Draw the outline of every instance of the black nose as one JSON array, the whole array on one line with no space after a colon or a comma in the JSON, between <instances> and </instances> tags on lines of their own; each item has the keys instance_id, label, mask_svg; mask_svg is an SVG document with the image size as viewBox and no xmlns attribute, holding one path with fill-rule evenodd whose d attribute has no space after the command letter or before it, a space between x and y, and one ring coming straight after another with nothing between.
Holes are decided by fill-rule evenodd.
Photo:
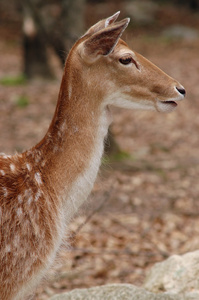
<instances>
[{"instance_id":1,"label":"black nose","mask_svg":"<svg viewBox=\"0 0 199 300\"><path fill-rule=\"evenodd\" d=\"M176 86L177 91L183 95L185 96L186 92L184 88L177 88Z\"/></svg>"}]
</instances>

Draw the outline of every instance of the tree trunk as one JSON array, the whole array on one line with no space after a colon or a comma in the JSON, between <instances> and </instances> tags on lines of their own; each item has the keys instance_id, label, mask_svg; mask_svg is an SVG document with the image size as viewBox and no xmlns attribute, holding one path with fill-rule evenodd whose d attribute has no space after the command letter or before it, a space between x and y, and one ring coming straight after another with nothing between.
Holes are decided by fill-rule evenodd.
<instances>
[{"instance_id":1,"label":"tree trunk","mask_svg":"<svg viewBox=\"0 0 199 300\"><path fill-rule=\"evenodd\" d=\"M26 2L24 0L23 11L23 37L24 59L24 71L25 75L29 78L39 77L48 78L52 78L53 74L48 62L47 53L47 49L45 39L44 39L40 29L36 23L32 12L29 7L25 4Z\"/></svg>"},{"instance_id":2,"label":"tree trunk","mask_svg":"<svg viewBox=\"0 0 199 300\"><path fill-rule=\"evenodd\" d=\"M84 13L85 3L86 5L86 0L77 0L73 1L69 0L61 0L63 10L62 11L62 24L64 35L64 37L66 41L66 49L69 50L76 40L83 34L85 30Z\"/></svg>"},{"instance_id":3,"label":"tree trunk","mask_svg":"<svg viewBox=\"0 0 199 300\"><path fill-rule=\"evenodd\" d=\"M38 76L46 78L52 77L52 71L50 68L47 55L47 47L50 46L58 57L62 66L64 64L66 55L75 41L84 31L84 13L85 0L64 0L52 1L46 4L40 0L21 0L24 16L24 24L23 28L24 36L24 71L27 77L30 78Z\"/></svg>"}]
</instances>

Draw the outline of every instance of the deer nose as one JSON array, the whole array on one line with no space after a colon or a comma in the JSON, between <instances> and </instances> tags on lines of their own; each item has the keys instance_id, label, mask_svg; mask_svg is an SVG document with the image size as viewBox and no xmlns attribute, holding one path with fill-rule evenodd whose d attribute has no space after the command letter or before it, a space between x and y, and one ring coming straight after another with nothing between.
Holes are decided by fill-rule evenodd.
<instances>
[{"instance_id":1,"label":"deer nose","mask_svg":"<svg viewBox=\"0 0 199 300\"><path fill-rule=\"evenodd\" d=\"M177 91L184 96L185 96L186 92L184 88L180 88L176 87Z\"/></svg>"}]
</instances>

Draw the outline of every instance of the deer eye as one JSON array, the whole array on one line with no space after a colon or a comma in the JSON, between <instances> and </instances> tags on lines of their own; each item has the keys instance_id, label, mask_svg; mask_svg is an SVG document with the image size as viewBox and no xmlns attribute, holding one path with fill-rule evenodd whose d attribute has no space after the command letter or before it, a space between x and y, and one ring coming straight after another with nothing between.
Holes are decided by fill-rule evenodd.
<instances>
[{"instance_id":1,"label":"deer eye","mask_svg":"<svg viewBox=\"0 0 199 300\"><path fill-rule=\"evenodd\" d=\"M120 63L123 63L121 64L127 65L131 63L132 62L132 58L131 57L127 57L125 58L121 58L119 59Z\"/></svg>"},{"instance_id":2,"label":"deer eye","mask_svg":"<svg viewBox=\"0 0 199 300\"><path fill-rule=\"evenodd\" d=\"M139 71L140 69L140 68L138 64L133 58L134 57L129 56L128 57L124 57L119 59L119 62L124 65L129 65L127 64L133 63Z\"/></svg>"}]
</instances>

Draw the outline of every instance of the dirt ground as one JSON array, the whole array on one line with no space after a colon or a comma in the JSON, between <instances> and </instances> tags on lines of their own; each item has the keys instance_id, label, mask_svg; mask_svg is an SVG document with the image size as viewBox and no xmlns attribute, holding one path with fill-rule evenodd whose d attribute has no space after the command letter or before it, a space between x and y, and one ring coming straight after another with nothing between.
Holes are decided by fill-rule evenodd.
<instances>
[{"instance_id":1,"label":"dirt ground","mask_svg":"<svg viewBox=\"0 0 199 300\"><path fill-rule=\"evenodd\" d=\"M112 127L112 131L118 143L123 151L129 154L128 158L116 161L103 165L93 192L87 203L71 223L67 237L70 243L60 252L60 258L55 267L50 273L50 278L44 282L37 290L35 299L44 300L57 293L76 288L119 282L141 285L149 268L156 262L161 261L173 254L180 254L199 249L199 186L198 182L199 174L199 89L198 85L199 71L199 41L165 40L158 36L134 34L129 32L127 38L133 49L141 53L185 86L187 93L186 101L180 102L175 112L168 114L113 109L114 121ZM9 154L29 148L41 139L47 129L54 112L62 71L54 57L50 54L52 64L56 70L57 78L53 81L36 80L19 84L7 85L0 83L0 151ZM22 63L22 55L21 40L11 35L2 34L0 41L0 80L6 76L17 76L21 73ZM73 237L79 226L85 222L86 218L90 218L83 228ZM87 217L92 214L91 218Z\"/></svg>"}]
</instances>

